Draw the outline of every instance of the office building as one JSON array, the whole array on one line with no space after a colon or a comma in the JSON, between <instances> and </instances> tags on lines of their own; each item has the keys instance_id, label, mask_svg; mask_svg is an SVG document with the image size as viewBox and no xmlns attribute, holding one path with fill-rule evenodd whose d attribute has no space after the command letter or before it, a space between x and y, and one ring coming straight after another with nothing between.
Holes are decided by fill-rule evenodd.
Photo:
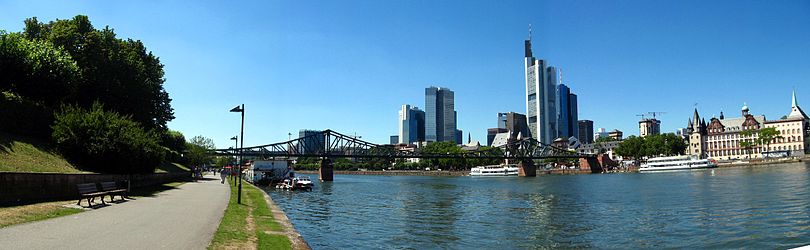
<instances>
[{"instance_id":1,"label":"office building","mask_svg":"<svg viewBox=\"0 0 810 250\"><path fill-rule=\"evenodd\" d=\"M457 115L454 109L454 92L446 88L434 87L429 87L425 89L425 141L431 142L440 141L447 141L456 142L456 127Z\"/></svg>"},{"instance_id":2,"label":"office building","mask_svg":"<svg viewBox=\"0 0 810 250\"><path fill-rule=\"evenodd\" d=\"M593 142L594 141L593 134L594 136L593 127L593 121L589 120L579 120L578 123L578 140L583 144L589 144Z\"/></svg>"},{"instance_id":3,"label":"office building","mask_svg":"<svg viewBox=\"0 0 810 250\"><path fill-rule=\"evenodd\" d=\"M513 112L506 113L498 113L498 123L499 127L507 130L513 132L510 139L517 139L518 135L525 138L528 138L530 133L528 125L526 116L522 114Z\"/></svg>"},{"instance_id":4,"label":"office building","mask_svg":"<svg viewBox=\"0 0 810 250\"><path fill-rule=\"evenodd\" d=\"M525 59L524 57L526 91L527 119L530 134L525 136L531 137L543 143L550 144L557 136L557 123L556 92L557 76L555 67L547 67L545 61L541 59L537 59L532 55L531 32L528 39L524 41L524 47Z\"/></svg>"},{"instance_id":5,"label":"office building","mask_svg":"<svg viewBox=\"0 0 810 250\"><path fill-rule=\"evenodd\" d=\"M564 84L558 84L557 89L558 112L558 137L561 138L578 137L579 132L578 127L577 95L571 93L569 88Z\"/></svg>"},{"instance_id":6,"label":"office building","mask_svg":"<svg viewBox=\"0 0 810 250\"><path fill-rule=\"evenodd\" d=\"M621 141L623 138L623 132L617 129L613 129L615 130L609 132L608 135L611 139L617 141Z\"/></svg>"},{"instance_id":7,"label":"office building","mask_svg":"<svg viewBox=\"0 0 810 250\"><path fill-rule=\"evenodd\" d=\"M497 134L509 132L508 131L506 128L490 128L488 129L487 130L487 146L492 146L493 141Z\"/></svg>"},{"instance_id":8,"label":"office building","mask_svg":"<svg viewBox=\"0 0 810 250\"><path fill-rule=\"evenodd\" d=\"M416 107L407 104L402 106L399 112L399 126L398 143L407 144L416 144L414 143L425 141L425 112Z\"/></svg>"},{"instance_id":9,"label":"office building","mask_svg":"<svg viewBox=\"0 0 810 250\"><path fill-rule=\"evenodd\" d=\"M457 145L463 144L463 134L462 130L456 130L455 135L455 140L454 140Z\"/></svg>"},{"instance_id":10,"label":"office building","mask_svg":"<svg viewBox=\"0 0 810 250\"><path fill-rule=\"evenodd\" d=\"M389 144L395 145L400 143L400 140L398 135L391 135L390 137Z\"/></svg>"},{"instance_id":11,"label":"office building","mask_svg":"<svg viewBox=\"0 0 810 250\"><path fill-rule=\"evenodd\" d=\"M687 153L705 158L709 157L717 160L730 160L772 157L782 157L789 156L804 157L809 151L810 143L807 139L810 135L810 119L803 111L798 104L794 92L792 98L791 112L783 119L767 121L764 115L751 115L749 107L745 103L741 109L742 116L737 118L712 118L708 124L700 117L696 108L692 117L689 121L689 140ZM774 128L782 138L775 138L770 144L766 143L747 147L741 142L755 143L758 137L757 131L764 128ZM745 130L753 130L752 135L746 135Z\"/></svg>"},{"instance_id":12,"label":"office building","mask_svg":"<svg viewBox=\"0 0 810 250\"><path fill-rule=\"evenodd\" d=\"M600 138L604 138L609 136L609 134L606 130L605 128L600 128L594 133L594 137L593 140L595 141L599 139Z\"/></svg>"},{"instance_id":13,"label":"office building","mask_svg":"<svg viewBox=\"0 0 810 250\"><path fill-rule=\"evenodd\" d=\"M322 133L322 131L318 130L301 129L299 132L299 138L303 138L298 145L298 149L299 153L306 154L317 154L324 151L325 145L325 134Z\"/></svg>"},{"instance_id":14,"label":"office building","mask_svg":"<svg viewBox=\"0 0 810 250\"><path fill-rule=\"evenodd\" d=\"M661 121L657 119L653 118L645 118L639 121L639 133L640 137L645 137L649 135L656 135L660 134L660 127Z\"/></svg>"}]
</instances>

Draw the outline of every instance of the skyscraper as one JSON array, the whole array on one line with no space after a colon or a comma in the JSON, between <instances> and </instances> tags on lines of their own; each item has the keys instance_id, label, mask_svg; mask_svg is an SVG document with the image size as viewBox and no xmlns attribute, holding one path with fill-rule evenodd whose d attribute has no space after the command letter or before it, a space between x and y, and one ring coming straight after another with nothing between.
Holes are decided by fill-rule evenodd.
<instances>
[{"instance_id":1,"label":"skyscraper","mask_svg":"<svg viewBox=\"0 0 810 250\"><path fill-rule=\"evenodd\" d=\"M456 113L454 109L454 92L447 88L433 87L427 87L425 91L425 141L447 141L456 142Z\"/></svg>"},{"instance_id":2,"label":"skyscraper","mask_svg":"<svg viewBox=\"0 0 810 250\"><path fill-rule=\"evenodd\" d=\"M558 124L559 128L558 133L558 137L564 138L577 137L579 133L578 129L577 100L577 96L571 93L569 88L564 84L559 84L557 87L557 99L559 102L559 109Z\"/></svg>"},{"instance_id":3,"label":"skyscraper","mask_svg":"<svg viewBox=\"0 0 810 250\"><path fill-rule=\"evenodd\" d=\"M589 120L579 120L578 123L578 137L577 137L582 144L589 144L593 142L594 141L593 134L594 134L593 127L593 121Z\"/></svg>"},{"instance_id":4,"label":"skyscraper","mask_svg":"<svg viewBox=\"0 0 810 250\"><path fill-rule=\"evenodd\" d=\"M541 142L549 144L557 137L557 126L556 91L557 78L555 67L547 67L545 61L541 59L537 59L532 55L531 34L531 29L529 39L524 41L525 56L524 60L525 66L526 94L527 112L528 124L530 132L529 136L536 139Z\"/></svg>"},{"instance_id":5,"label":"skyscraper","mask_svg":"<svg viewBox=\"0 0 810 250\"><path fill-rule=\"evenodd\" d=\"M516 139L519 133L523 137L527 138L530 133L527 124L527 119L525 115L513 112L506 113L498 113L498 122L499 128L505 129L512 132L511 139Z\"/></svg>"},{"instance_id":6,"label":"skyscraper","mask_svg":"<svg viewBox=\"0 0 810 250\"><path fill-rule=\"evenodd\" d=\"M417 107L405 104L399 112L399 132L398 143L412 144L418 142L425 141L425 112L421 110Z\"/></svg>"},{"instance_id":7,"label":"skyscraper","mask_svg":"<svg viewBox=\"0 0 810 250\"><path fill-rule=\"evenodd\" d=\"M324 150L325 136L320 130L315 130L301 129L299 132L299 138L302 138L301 142L298 145L298 149L299 153L306 154L316 154L321 152Z\"/></svg>"}]
</instances>

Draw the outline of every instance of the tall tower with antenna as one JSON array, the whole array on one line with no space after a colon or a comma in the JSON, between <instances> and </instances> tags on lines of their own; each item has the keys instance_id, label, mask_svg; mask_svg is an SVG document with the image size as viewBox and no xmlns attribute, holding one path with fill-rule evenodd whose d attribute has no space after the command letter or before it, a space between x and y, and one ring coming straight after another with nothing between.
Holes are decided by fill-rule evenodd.
<instances>
[{"instance_id":1,"label":"tall tower with antenna","mask_svg":"<svg viewBox=\"0 0 810 250\"><path fill-rule=\"evenodd\" d=\"M557 75L555 70L547 66L545 60L535 58L532 52L532 29L530 24L529 27L528 38L524 42L524 60L526 97L527 121L529 129L529 137L533 138L541 142L549 144L558 136L557 131L557 123L556 86Z\"/></svg>"}]
</instances>

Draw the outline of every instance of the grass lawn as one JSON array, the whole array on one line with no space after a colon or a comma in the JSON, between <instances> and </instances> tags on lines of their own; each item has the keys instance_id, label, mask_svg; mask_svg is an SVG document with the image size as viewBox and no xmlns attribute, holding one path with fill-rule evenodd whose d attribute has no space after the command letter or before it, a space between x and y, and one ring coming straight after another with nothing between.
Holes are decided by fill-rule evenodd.
<instances>
[{"instance_id":1,"label":"grass lawn","mask_svg":"<svg viewBox=\"0 0 810 250\"><path fill-rule=\"evenodd\" d=\"M0 171L17 172L41 172L64 173L82 173L82 171L73 166L57 153L48 143L38 139L0 132Z\"/></svg>"},{"instance_id":2,"label":"grass lawn","mask_svg":"<svg viewBox=\"0 0 810 250\"><path fill-rule=\"evenodd\" d=\"M75 201L59 201L57 202L49 202L27 205L11 207L0 207L0 228L12 225L36 221L69 215L79 213L83 211L82 209L64 207L63 205L71 203L75 203Z\"/></svg>"},{"instance_id":3,"label":"grass lawn","mask_svg":"<svg viewBox=\"0 0 810 250\"><path fill-rule=\"evenodd\" d=\"M208 249L291 249L291 243L288 237L284 234L282 226L274 219L271 211L264 197L263 191L246 182L244 182L243 187L242 205L237 203L237 187L231 184L231 196L223 218Z\"/></svg>"}]
</instances>

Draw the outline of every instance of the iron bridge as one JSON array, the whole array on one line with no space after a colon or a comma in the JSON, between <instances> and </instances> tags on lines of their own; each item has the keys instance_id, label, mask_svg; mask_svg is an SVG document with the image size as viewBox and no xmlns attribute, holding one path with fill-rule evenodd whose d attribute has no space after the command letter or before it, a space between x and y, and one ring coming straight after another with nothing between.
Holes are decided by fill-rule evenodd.
<instances>
[{"instance_id":1,"label":"iron bridge","mask_svg":"<svg viewBox=\"0 0 810 250\"><path fill-rule=\"evenodd\" d=\"M303 137L282 142L243 148L243 156L264 159L280 157L360 158L435 158L490 159L511 159L518 160L578 158L596 158L594 154L581 154L542 143L531 138L511 141L504 145L454 153L442 154L423 152L422 148L412 149L402 148L395 145L380 145L361 140L355 137L346 135L330 130L326 130ZM214 149L215 155L225 155L230 156L239 154L238 149Z\"/></svg>"}]
</instances>

